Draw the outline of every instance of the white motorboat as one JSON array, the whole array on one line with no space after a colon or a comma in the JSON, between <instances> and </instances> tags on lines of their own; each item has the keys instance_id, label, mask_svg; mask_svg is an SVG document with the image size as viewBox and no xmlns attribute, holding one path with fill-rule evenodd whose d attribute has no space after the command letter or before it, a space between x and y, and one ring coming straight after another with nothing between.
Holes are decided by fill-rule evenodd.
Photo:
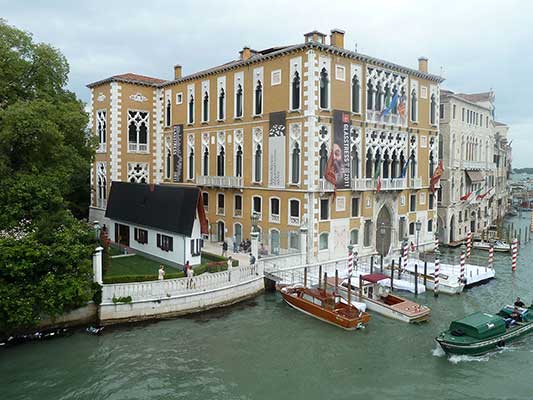
<instances>
[{"instance_id":1,"label":"white motorboat","mask_svg":"<svg viewBox=\"0 0 533 400\"><path fill-rule=\"evenodd\" d=\"M491 243L494 247L494 251L497 252L510 252L511 250L511 246L506 242L501 240L497 240L492 243L484 241L477 242L473 242L473 248L487 251L490 249Z\"/></svg>"}]
</instances>

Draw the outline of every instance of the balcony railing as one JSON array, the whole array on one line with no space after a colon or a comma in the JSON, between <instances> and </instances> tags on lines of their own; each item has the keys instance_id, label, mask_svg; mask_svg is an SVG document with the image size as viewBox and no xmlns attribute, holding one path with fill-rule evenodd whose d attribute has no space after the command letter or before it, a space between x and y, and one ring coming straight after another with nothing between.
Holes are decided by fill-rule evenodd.
<instances>
[{"instance_id":1,"label":"balcony railing","mask_svg":"<svg viewBox=\"0 0 533 400\"><path fill-rule=\"evenodd\" d=\"M201 175L196 177L196 183L201 186L206 186L226 188L243 188L243 177L225 176L205 176Z\"/></svg>"},{"instance_id":2,"label":"balcony railing","mask_svg":"<svg viewBox=\"0 0 533 400\"><path fill-rule=\"evenodd\" d=\"M242 217L242 209L235 209L234 212L234 216L237 217Z\"/></svg>"},{"instance_id":3,"label":"balcony railing","mask_svg":"<svg viewBox=\"0 0 533 400\"><path fill-rule=\"evenodd\" d=\"M334 191L334 185L330 182L323 178L322 177L319 181L319 190L322 192L330 192Z\"/></svg>"},{"instance_id":4,"label":"balcony railing","mask_svg":"<svg viewBox=\"0 0 533 400\"><path fill-rule=\"evenodd\" d=\"M280 215L278 214L270 214L269 222L274 223L280 223Z\"/></svg>"},{"instance_id":5,"label":"balcony railing","mask_svg":"<svg viewBox=\"0 0 533 400\"><path fill-rule=\"evenodd\" d=\"M407 183L405 178L381 178L381 191L400 190L406 189ZM377 190L377 179L367 178L352 178L352 190L357 191Z\"/></svg>"},{"instance_id":6,"label":"balcony railing","mask_svg":"<svg viewBox=\"0 0 533 400\"><path fill-rule=\"evenodd\" d=\"M131 152L139 152L146 153L148 150L148 144L138 143L133 142L132 144L131 141L128 145L128 151Z\"/></svg>"},{"instance_id":7,"label":"balcony railing","mask_svg":"<svg viewBox=\"0 0 533 400\"><path fill-rule=\"evenodd\" d=\"M410 178L409 181L409 188L412 189L420 189L422 186L422 179L420 178Z\"/></svg>"},{"instance_id":8,"label":"balcony railing","mask_svg":"<svg viewBox=\"0 0 533 400\"><path fill-rule=\"evenodd\" d=\"M218 207L217 210L217 215L224 215L225 211L224 207Z\"/></svg>"},{"instance_id":9,"label":"balcony railing","mask_svg":"<svg viewBox=\"0 0 533 400\"><path fill-rule=\"evenodd\" d=\"M406 189L407 185L406 180L405 178L397 178L389 179L385 178L381 180L381 190L402 190Z\"/></svg>"},{"instance_id":10,"label":"balcony railing","mask_svg":"<svg viewBox=\"0 0 533 400\"><path fill-rule=\"evenodd\" d=\"M289 216L289 225L293 225L298 226L300 225L300 217L298 216Z\"/></svg>"},{"instance_id":11,"label":"balcony railing","mask_svg":"<svg viewBox=\"0 0 533 400\"><path fill-rule=\"evenodd\" d=\"M352 190L360 191L373 190L375 189L375 184L373 179L369 178L353 178L352 181Z\"/></svg>"},{"instance_id":12,"label":"balcony railing","mask_svg":"<svg viewBox=\"0 0 533 400\"><path fill-rule=\"evenodd\" d=\"M476 170L483 169L487 168L487 163L483 161L479 161L463 160L462 165L463 168L469 170Z\"/></svg>"}]
</instances>

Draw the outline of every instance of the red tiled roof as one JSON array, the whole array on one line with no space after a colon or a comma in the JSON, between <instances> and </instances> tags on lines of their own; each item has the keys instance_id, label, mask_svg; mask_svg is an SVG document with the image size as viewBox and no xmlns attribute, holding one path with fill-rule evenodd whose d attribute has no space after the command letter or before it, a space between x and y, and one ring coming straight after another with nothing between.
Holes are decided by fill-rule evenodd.
<instances>
[{"instance_id":1,"label":"red tiled roof","mask_svg":"<svg viewBox=\"0 0 533 400\"><path fill-rule=\"evenodd\" d=\"M149 83L154 83L156 84L165 82L165 80L146 76L132 73L126 73L124 74L114 75L113 78L118 78L127 80L138 81Z\"/></svg>"},{"instance_id":2,"label":"red tiled roof","mask_svg":"<svg viewBox=\"0 0 533 400\"><path fill-rule=\"evenodd\" d=\"M493 92L484 92L480 93L475 93L471 94L459 93L456 95L470 101L474 102L487 101L491 101L493 96Z\"/></svg>"}]
</instances>

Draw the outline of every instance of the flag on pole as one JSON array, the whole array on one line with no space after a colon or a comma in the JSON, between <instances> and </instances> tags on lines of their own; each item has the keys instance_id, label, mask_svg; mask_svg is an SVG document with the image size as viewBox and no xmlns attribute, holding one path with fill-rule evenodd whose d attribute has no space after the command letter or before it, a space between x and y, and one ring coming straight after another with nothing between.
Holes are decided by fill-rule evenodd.
<instances>
[{"instance_id":1,"label":"flag on pole","mask_svg":"<svg viewBox=\"0 0 533 400\"><path fill-rule=\"evenodd\" d=\"M387 99L385 100L386 106L386 107L382 112L380 116L381 117L388 116L396 106L398 103L398 93L395 93L393 97L391 102L390 98L390 94L389 92L388 97L389 102L387 104Z\"/></svg>"},{"instance_id":2,"label":"flag on pole","mask_svg":"<svg viewBox=\"0 0 533 400\"><path fill-rule=\"evenodd\" d=\"M460 200L463 201L467 201L472 194L472 192L469 192L464 195L460 197Z\"/></svg>"},{"instance_id":3,"label":"flag on pole","mask_svg":"<svg viewBox=\"0 0 533 400\"><path fill-rule=\"evenodd\" d=\"M398 111L398 112L401 118L403 119L405 118L406 102L406 97L407 96L403 95L399 98Z\"/></svg>"},{"instance_id":4,"label":"flag on pole","mask_svg":"<svg viewBox=\"0 0 533 400\"><path fill-rule=\"evenodd\" d=\"M430 189L431 193L435 193L435 186L439 181L441 178L443 171L443 162L444 161L440 160L438 165L434 172L433 176L431 178L430 185Z\"/></svg>"},{"instance_id":5,"label":"flag on pole","mask_svg":"<svg viewBox=\"0 0 533 400\"><path fill-rule=\"evenodd\" d=\"M409 162L410 159L408 158L404 163L401 173L401 178L405 178L407 174L407 170Z\"/></svg>"}]
</instances>

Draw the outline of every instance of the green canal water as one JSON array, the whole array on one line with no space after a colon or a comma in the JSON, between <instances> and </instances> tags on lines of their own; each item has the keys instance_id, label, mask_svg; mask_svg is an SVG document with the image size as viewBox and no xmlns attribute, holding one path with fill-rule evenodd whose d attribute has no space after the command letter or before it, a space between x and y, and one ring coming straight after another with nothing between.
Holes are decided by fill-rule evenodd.
<instances>
[{"instance_id":1,"label":"green canal water","mask_svg":"<svg viewBox=\"0 0 533 400\"><path fill-rule=\"evenodd\" d=\"M303 315L284 304L278 294L270 293L233 307L196 316L147 324L108 328L102 336L93 336L80 332L68 337L16 346L0 351L0 399L11 400L19 399L62 400L69 399L408 399L533 399L533 334L496 353L482 357L446 357L439 351L433 339L451 320L478 310L496 311L519 295L528 303L533 300L533 241L521 248L517 272L512 274L510 256L496 254L497 279L453 297L441 294L436 300L431 292L418 296L418 301L433 308L431 321L417 327L374 315L366 330L347 332ZM528 226L531 214L524 214L523 218L513 218L515 225Z\"/></svg>"}]
</instances>

